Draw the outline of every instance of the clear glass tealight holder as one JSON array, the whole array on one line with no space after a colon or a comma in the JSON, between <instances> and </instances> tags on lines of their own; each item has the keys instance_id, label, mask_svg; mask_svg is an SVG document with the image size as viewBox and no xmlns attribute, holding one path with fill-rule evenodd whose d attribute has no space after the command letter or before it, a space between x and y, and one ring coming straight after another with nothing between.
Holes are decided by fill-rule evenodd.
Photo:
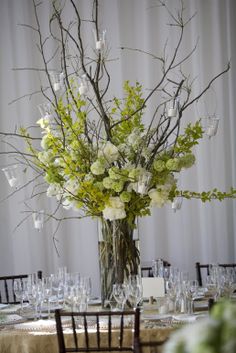
<instances>
[{"instance_id":1,"label":"clear glass tealight holder","mask_svg":"<svg viewBox=\"0 0 236 353\"><path fill-rule=\"evenodd\" d=\"M95 42L95 46L97 51L101 51L105 49L106 41L106 30L102 30L98 32L98 35L96 31L94 31Z\"/></svg>"},{"instance_id":2,"label":"clear glass tealight holder","mask_svg":"<svg viewBox=\"0 0 236 353\"><path fill-rule=\"evenodd\" d=\"M180 210L182 206L183 198L181 197L176 197L175 199L174 197L173 203L172 201L171 207L175 213L177 210Z\"/></svg>"},{"instance_id":3,"label":"clear glass tealight holder","mask_svg":"<svg viewBox=\"0 0 236 353\"><path fill-rule=\"evenodd\" d=\"M169 102L169 105L167 111L167 115L170 119L171 118L177 117L179 109L179 99L178 97L174 99Z\"/></svg>"},{"instance_id":4,"label":"clear glass tealight holder","mask_svg":"<svg viewBox=\"0 0 236 353\"><path fill-rule=\"evenodd\" d=\"M149 183L152 175L150 172L146 172L144 173L143 173L139 176L137 184L137 192L142 195L146 194L148 190Z\"/></svg>"},{"instance_id":5,"label":"clear glass tealight holder","mask_svg":"<svg viewBox=\"0 0 236 353\"><path fill-rule=\"evenodd\" d=\"M64 81L63 83L64 79L64 73L62 72L58 73L60 72L50 72L50 78L51 78L54 91L56 92L62 89L63 87Z\"/></svg>"},{"instance_id":6,"label":"clear glass tealight holder","mask_svg":"<svg viewBox=\"0 0 236 353\"><path fill-rule=\"evenodd\" d=\"M39 110L40 114L42 118L50 118L51 116L51 104L50 102L47 102L40 104L37 106Z\"/></svg>"},{"instance_id":7,"label":"clear glass tealight holder","mask_svg":"<svg viewBox=\"0 0 236 353\"><path fill-rule=\"evenodd\" d=\"M219 122L219 118L216 118L215 116L211 116L207 118L207 124L205 132L208 137L210 138L216 135L216 134L218 130Z\"/></svg>"},{"instance_id":8,"label":"clear glass tealight holder","mask_svg":"<svg viewBox=\"0 0 236 353\"><path fill-rule=\"evenodd\" d=\"M41 211L35 212L33 213L32 218L33 216L34 228L37 229L38 231L42 230L42 229L44 225L44 210L39 210Z\"/></svg>"},{"instance_id":9,"label":"clear glass tealight holder","mask_svg":"<svg viewBox=\"0 0 236 353\"><path fill-rule=\"evenodd\" d=\"M20 185L19 175L18 166L18 165L14 164L16 165L11 165L2 169L2 170L4 173L10 186L17 189Z\"/></svg>"}]
</instances>

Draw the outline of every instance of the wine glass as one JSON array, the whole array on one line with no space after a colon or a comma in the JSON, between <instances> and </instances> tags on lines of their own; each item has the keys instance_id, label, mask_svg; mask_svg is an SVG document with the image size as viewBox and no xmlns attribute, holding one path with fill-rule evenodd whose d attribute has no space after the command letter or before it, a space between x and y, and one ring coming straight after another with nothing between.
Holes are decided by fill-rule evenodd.
<instances>
[{"instance_id":1,"label":"wine glass","mask_svg":"<svg viewBox=\"0 0 236 353\"><path fill-rule=\"evenodd\" d=\"M142 298L143 292L141 283L136 283L132 282L128 284L127 288L128 300L131 305L133 309L136 309L138 305Z\"/></svg>"},{"instance_id":2,"label":"wine glass","mask_svg":"<svg viewBox=\"0 0 236 353\"><path fill-rule=\"evenodd\" d=\"M127 285L118 283L113 285L113 290L112 292L115 299L117 303L119 311L120 310L124 310L124 308L127 298L128 291L127 290Z\"/></svg>"},{"instance_id":3,"label":"wine glass","mask_svg":"<svg viewBox=\"0 0 236 353\"><path fill-rule=\"evenodd\" d=\"M26 282L21 279L15 279L14 281L13 288L15 296L20 302L21 306L21 312L23 309L23 303L26 298L27 291L26 290Z\"/></svg>"},{"instance_id":4,"label":"wine glass","mask_svg":"<svg viewBox=\"0 0 236 353\"><path fill-rule=\"evenodd\" d=\"M199 285L197 280L191 280L187 282L186 281L185 289L186 293L186 297L189 299L188 314L193 314L193 306L194 300L197 296L198 295L198 291Z\"/></svg>"}]
</instances>

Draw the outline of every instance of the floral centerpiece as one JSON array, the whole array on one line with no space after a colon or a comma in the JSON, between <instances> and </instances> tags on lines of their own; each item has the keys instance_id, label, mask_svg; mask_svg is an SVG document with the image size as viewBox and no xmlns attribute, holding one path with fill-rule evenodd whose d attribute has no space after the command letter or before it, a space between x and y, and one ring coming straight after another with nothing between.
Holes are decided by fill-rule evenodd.
<instances>
[{"instance_id":1,"label":"floral centerpiece","mask_svg":"<svg viewBox=\"0 0 236 353\"><path fill-rule=\"evenodd\" d=\"M186 169L192 167L195 161L194 148L203 136L204 131L200 120L181 126L182 117L186 110L204 95L216 79L229 70L229 65L212 79L204 89L194 96L188 75L183 72L182 65L194 54L194 49L184 57L179 58L181 45L186 27L191 19L184 19L184 7L175 14L170 12L165 1L157 1L169 13L173 26L179 35L173 55L154 56L163 73L155 84L147 93L139 82L124 81L122 98L109 95L111 77L107 69L109 54L105 31L99 28L99 0L94 0L90 19L83 19L75 0L67 0L64 8L56 1L52 1L52 16L49 23L49 36L44 38L40 26L39 9L41 5L34 1L36 22L32 27L38 36L38 46L44 66L45 85L40 88L46 102L40 105L41 118L37 122L43 137L34 137L27 128L21 126L20 133L14 136L25 139L29 151L18 153L26 165L32 168L37 176L42 176L47 186L45 192L48 197L55 197L63 208L79 211L78 217L89 216L99 218L103 240L100 244L100 253L102 280L102 298L109 297L113 282L122 282L130 273L137 274L139 270L140 253L133 235L137 218L150 215L152 206L161 207L179 197L198 198L205 201L217 198L234 197L236 192L233 188L229 193L213 190L202 193L178 190L177 183L179 174ZM147 125L145 115L147 106L155 94L158 102ZM63 11L68 5L74 13L73 24L64 22ZM95 41L88 44L84 35L84 25L89 26L94 33ZM53 56L47 53L46 43L49 39L57 43L58 47ZM51 69L51 63L55 58L60 53L61 68L57 73ZM172 74L177 71L178 80L173 81ZM209 132L209 136L213 136L216 132L213 127Z\"/></svg>"},{"instance_id":2,"label":"floral centerpiece","mask_svg":"<svg viewBox=\"0 0 236 353\"><path fill-rule=\"evenodd\" d=\"M234 353L236 350L236 304L233 302L222 302L215 304L209 317L205 319L200 319L195 323L186 326L176 332L171 336L164 349L164 353Z\"/></svg>"}]
</instances>

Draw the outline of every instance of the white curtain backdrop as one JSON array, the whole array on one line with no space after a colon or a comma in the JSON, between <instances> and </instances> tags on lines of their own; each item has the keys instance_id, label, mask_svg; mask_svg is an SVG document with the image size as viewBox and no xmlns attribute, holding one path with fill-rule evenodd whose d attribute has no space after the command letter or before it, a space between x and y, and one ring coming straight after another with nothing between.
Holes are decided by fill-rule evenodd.
<instances>
[{"instance_id":1,"label":"white curtain backdrop","mask_svg":"<svg viewBox=\"0 0 236 353\"><path fill-rule=\"evenodd\" d=\"M228 190L232 184L236 187L236 115L236 41L235 0L185 0L186 15L197 14L187 28L181 50L181 56L190 51L198 41L197 49L184 69L195 79L194 95L204 88L212 77L221 71L231 61L231 71L216 82L204 97L192 109L185 112L184 122L195 121L200 117L215 114L220 118L218 134L209 140L206 136L196 149L196 165L182 175L179 184L180 188L201 191L216 187L222 190ZM40 233L34 229L31 217L21 223L26 214L22 212L27 210L23 200L30 198L30 192L25 189L13 194L3 173L1 171L0 179L0 275L28 273L41 269L46 275L55 272L59 266L67 266L68 270L92 277L94 294L99 294L99 273L97 247L97 225L95 220L87 219L64 222L56 233L58 255L53 242L53 235L57 227L56 221L48 222ZM155 258L161 257L169 261L172 265L190 273L191 277L195 278L195 262L236 262L236 200L216 201L204 204L196 200L184 200L181 210L174 213L170 204L161 209L152 209L152 216L139 220L139 226L141 257L142 261L150 261ZM174 50L177 38L175 31L166 25L170 19L161 6L157 7L157 0L101 0L101 27L107 30L111 61L108 68L111 75L111 95L121 96L122 81L129 79L132 82L139 81L146 88L152 87L160 75L157 61L143 54L128 50L120 50L120 47L137 48L160 55L167 40L167 47L170 52ZM18 25L34 23L32 0L0 0L0 131L13 132L17 126L34 124L39 117L37 106L43 100L38 94L23 98L12 104L8 104L15 99L38 90L40 86L38 73L30 70L15 71L14 68L42 67L42 62L35 45L35 35L31 30ZM45 1L41 9L43 22L42 31L46 30L50 13L50 1ZM33 208L41 209L50 207L51 199L41 199L32 204ZM79 0L78 4L87 16L92 0ZM0 166L4 167L12 162L9 156L1 155ZM179 7L180 0L168 0L171 11ZM1 152L7 151L10 147L0 143ZM148 108L146 114L147 122L153 108ZM89 31L86 36L92 42L93 36ZM68 18L72 17L72 13L67 13ZM9 137L9 144L14 141ZM28 176L24 176L25 183Z\"/></svg>"}]
</instances>

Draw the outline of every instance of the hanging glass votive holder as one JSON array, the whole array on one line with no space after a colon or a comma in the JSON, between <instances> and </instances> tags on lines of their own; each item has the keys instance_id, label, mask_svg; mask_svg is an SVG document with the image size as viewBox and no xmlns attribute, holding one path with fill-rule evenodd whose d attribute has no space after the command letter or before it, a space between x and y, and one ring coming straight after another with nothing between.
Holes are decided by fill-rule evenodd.
<instances>
[{"instance_id":1,"label":"hanging glass votive holder","mask_svg":"<svg viewBox=\"0 0 236 353\"><path fill-rule=\"evenodd\" d=\"M216 135L216 134L218 130L219 122L219 118L216 118L215 116L211 116L207 118L207 122L206 131L205 131L207 136L210 138Z\"/></svg>"},{"instance_id":2,"label":"hanging glass votive holder","mask_svg":"<svg viewBox=\"0 0 236 353\"><path fill-rule=\"evenodd\" d=\"M79 87L79 91L80 95L86 95L88 92L88 83L86 77L86 75L83 75L81 78L81 82Z\"/></svg>"},{"instance_id":3,"label":"hanging glass votive holder","mask_svg":"<svg viewBox=\"0 0 236 353\"><path fill-rule=\"evenodd\" d=\"M95 30L94 29L95 42L96 50L100 51L104 50L106 42L106 30L99 31L98 36L97 34Z\"/></svg>"},{"instance_id":4,"label":"hanging glass votive holder","mask_svg":"<svg viewBox=\"0 0 236 353\"><path fill-rule=\"evenodd\" d=\"M51 116L51 104L50 102L46 102L41 104L40 105L39 103L38 108L40 112L41 117L47 119L49 119Z\"/></svg>"},{"instance_id":5,"label":"hanging glass votive holder","mask_svg":"<svg viewBox=\"0 0 236 353\"><path fill-rule=\"evenodd\" d=\"M32 215L34 224L34 228L38 230L39 231L43 228L44 224L44 210L39 210L41 211L34 212Z\"/></svg>"},{"instance_id":6,"label":"hanging glass votive holder","mask_svg":"<svg viewBox=\"0 0 236 353\"><path fill-rule=\"evenodd\" d=\"M142 195L146 194L148 190L148 187L150 182L151 176L152 174L149 172L144 172L139 176L137 184L137 192Z\"/></svg>"},{"instance_id":7,"label":"hanging glass votive holder","mask_svg":"<svg viewBox=\"0 0 236 353\"><path fill-rule=\"evenodd\" d=\"M62 89L63 87L64 73L60 72L62 73L55 72L51 72L50 75L50 77L52 81L52 85L55 92L56 92Z\"/></svg>"},{"instance_id":8,"label":"hanging glass votive holder","mask_svg":"<svg viewBox=\"0 0 236 353\"><path fill-rule=\"evenodd\" d=\"M169 118L176 117L178 115L179 105L179 98L177 97L171 101L168 108L167 113L167 114Z\"/></svg>"},{"instance_id":9,"label":"hanging glass votive holder","mask_svg":"<svg viewBox=\"0 0 236 353\"><path fill-rule=\"evenodd\" d=\"M6 167L1 170L4 172L4 173L10 186L13 188L13 187L17 189L20 185L19 175L18 166L19 165L12 165L7 167Z\"/></svg>"},{"instance_id":10,"label":"hanging glass votive holder","mask_svg":"<svg viewBox=\"0 0 236 353\"><path fill-rule=\"evenodd\" d=\"M175 197L172 203L172 206L171 206L174 212L176 212L176 211L181 209L182 205L183 199L182 197Z\"/></svg>"}]
</instances>

